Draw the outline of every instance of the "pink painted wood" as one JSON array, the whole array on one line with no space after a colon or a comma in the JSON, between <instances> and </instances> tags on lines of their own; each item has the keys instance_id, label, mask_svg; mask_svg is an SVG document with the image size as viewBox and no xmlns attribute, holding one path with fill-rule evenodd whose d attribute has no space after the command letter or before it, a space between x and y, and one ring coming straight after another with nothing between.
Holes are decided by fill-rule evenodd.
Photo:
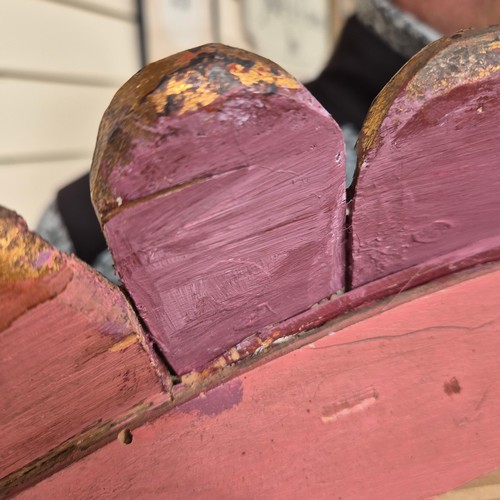
<instances>
[{"instance_id":1,"label":"pink painted wood","mask_svg":"<svg viewBox=\"0 0 500 500\"><path fill-rule=\"evenodd\" d=\"M453 488L500 466L500 385L495 382L500 376L500 347L500 263L449 277L445 283L428 285L376 306L371 317L343 328L342 321L319 332L314 342L242 374L133 432L133 442L127 447L117 440L19 496L31 500L53 497L85 499L92 498L165 498L180 499L289 498L424 499Z\"/></svg>"},{"instance_id":2,"label":"pink painted wood","mask_svg":"<svg viewBox=\"0 0 500 500\"><path fill-rule=\"evenodd\" d=\"M147 347L138 321L121 291L83 263L58 251L28 230L23 220L14 213L0 207L0 339L1 343L0 368L0 485L5 485L44 468L43 464L33 465L34 461L43 457L43 462L59 461L57 448L65 444L64 457L85 437L88 446L119 424L120 419L127 420L144 411L151 399L163 393L158 368L145 351Z\"/></svg>"},{"instance_id":3,"label":"pink painted wood","mask_svg":"<svg viewBox=\"0 0 500 500\"><path fill-rule=\"evenodd\" d=\"M359 171L353 204L351 234L351 283L355 287L469 245L472 256L478 251L474 245L498 234L497 222L500 217L498 162L500 143L498 139L498 96L500 92L500 47L498 43L498 26L481 31L471 30L438 41L423 50L406 65L384 89L372 106L358 141Z\"/></svg>"}]
</instances>

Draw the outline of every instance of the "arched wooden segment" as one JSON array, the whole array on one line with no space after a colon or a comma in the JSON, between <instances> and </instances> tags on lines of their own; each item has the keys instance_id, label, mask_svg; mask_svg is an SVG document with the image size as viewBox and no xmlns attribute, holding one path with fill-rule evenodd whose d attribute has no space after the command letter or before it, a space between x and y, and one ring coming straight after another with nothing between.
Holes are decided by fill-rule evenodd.
<instances>
[{"instance_id":1,"label":"arched wooden segment","mask_svg":"<svg viewBox=\"0 0 500 500\"><path fill-rule=\"evenodd\" d=\"M173 368L180 374L201 367L249 335L301 312L343 288L344 268L344 150L339 127L301 84L274 63L244 51L214 44L184 52L146 66L120 89L103 117L91 172L92 197L119 274L158 345Z\"/></svg>"},{"instance_id":2,"label":"arched wooden segment","mask_svg":"<svg viewBox=\"0 0 500 500\"><path fill-rule=\"evenodd\" d=\"M472 244L472 255L488 249L486 239L500 234L500 139L498 109L500 94L500 32L498 27L484 30L469 30L435 42L415 56L393 79L374 102L363 128L358 145L358 176L353 204L351 234L351 282L354 287Z\"/></svg>"},{"instance_id":3,"label":"arched wooden segment","mask_svg":"<svg viewBox=\"0 0 500 500\"><path fill-rule=\"evenodd\" d=\"M78 449L78 439L85 434L87 448L117 427L121 418L134 419L134 415L143 413L151 399L164 392L156 369L145 351L144 338L139 323L121 291L83 263L58 251L28 229L24 221L16 213L0 207L0 434L1 438L0 475L2 486L13 481L21 484L32 473L42 475L44 466L56 467L61 457L49 459L54 450L62 446L62 457L68 457L72 449Z\"/></svg>"}]
</instances>

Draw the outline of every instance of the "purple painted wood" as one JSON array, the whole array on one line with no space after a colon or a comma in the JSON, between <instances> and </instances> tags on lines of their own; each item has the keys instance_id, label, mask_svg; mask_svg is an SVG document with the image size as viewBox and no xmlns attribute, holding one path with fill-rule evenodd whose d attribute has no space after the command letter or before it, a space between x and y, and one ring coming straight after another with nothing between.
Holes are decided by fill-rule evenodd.
<instances>
[{"instance_id":1,"label":"purple painted wood","mask_svg":"<svg viewBox=\"0 0 500 500\"><path fill-rule=\"evenodd\" d=\"M498 221L500 217L500 177L498 173L498 159L500 155L500 139L498 131L498 101L500 93L500 46L498 42L499 31L498 27L480 31L470 30L435 42L421 52L392 80L375 101L363 128L358 146L359 170L353 205L351 243L351 279L353 288L468 245L472 256L479 251L484 239L498 235Z\"/></svg>"},{"instance_id":2,"label":"purple painted wood","mask_svg":"<svg viewBox=\"0 0 500 500\"><path fill-rule=\"evenodd\" d=\"M107 110L101 125L91 176L93 198L119 274L158 345L174 370L180 374L202 367L241 340L271 324L290 318L344 288L344 153L340 129L302 85L272 62L246 52L219 45L207 45L149 65L122 87Z\"/></svg>"}]
</instances>

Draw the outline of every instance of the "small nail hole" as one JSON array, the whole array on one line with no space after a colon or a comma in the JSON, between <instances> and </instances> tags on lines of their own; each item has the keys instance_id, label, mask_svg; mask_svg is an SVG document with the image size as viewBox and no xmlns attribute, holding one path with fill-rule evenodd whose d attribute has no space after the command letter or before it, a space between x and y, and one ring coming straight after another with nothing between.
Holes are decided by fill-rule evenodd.
<instances>
[{"instance_id":1,"label":"small nail hole","mask_svg":"<svg viewBox=\"0 0 500 500\"><path fill-rule=\"evenodd\" d=\"M133 437L132 432L127 428L126 428L119 432L118 436L118 440L123 444L127 445L132 443Z\"/></svg>"}]
</instances>

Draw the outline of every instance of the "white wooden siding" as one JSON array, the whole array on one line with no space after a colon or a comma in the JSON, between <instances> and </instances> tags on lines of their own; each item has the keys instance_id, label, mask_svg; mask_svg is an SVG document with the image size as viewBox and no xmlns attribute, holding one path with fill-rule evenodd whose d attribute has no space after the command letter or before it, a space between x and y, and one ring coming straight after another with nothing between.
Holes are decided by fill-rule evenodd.
<instances>
[{"instance_id":1,"label":"white wooden siding","mask_svg":"<svg viewBox=\"0 0 500 500\"><path fill-rule=\"evenodd\" d=\"M78 177L89 169L90 161L87 157L81 159L56 161L52 160L45 162L26 163L4 164L0 166L0 181L1 205L14 209L24 217L30 226L36 223L42 211L51 203L57 190Z\"/></svg>"},{"instance_id":2,"label":"white wooden siding","mask_svg":"<svg viewBox=\"0 0 500 500\"><path fill-rule=\"evenodd\" d=\"M0 102L2 102L2 132L0 136L0 164L10 162L17 157L35 158L38 154L41 158L49 158L52 153L56 159L62 154L69 155L74 154L91 156L95 143L98 124L116 89L106 87L74 85L10 79L0 79Z\"/></svg>"},{"instance_id":3,"label":"white wooden siding","mask_svg":"<svg viewBox=\"0 0 500 500\"><path fill-rule=\"evenodd\" d=\"M33 228L43 210L54 197L57 189L89 169L99 123L103 113L117 89L139 69L139 41L134 0L0 0L0 110L0 204L18 211Z\"/></svg>"}]
</instances>

